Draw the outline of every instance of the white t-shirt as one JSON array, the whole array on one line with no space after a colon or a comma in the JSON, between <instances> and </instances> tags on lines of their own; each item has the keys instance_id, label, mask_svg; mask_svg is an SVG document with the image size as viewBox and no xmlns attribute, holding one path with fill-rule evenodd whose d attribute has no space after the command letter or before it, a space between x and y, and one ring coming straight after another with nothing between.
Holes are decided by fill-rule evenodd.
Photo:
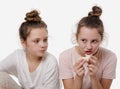
<instances>
[{"instance_id":1,"label":"white t-shirt","mask_svg":"<svg viewBox=\"0 0 120 89\"><path fill-rule=\"evenodd\" d=\"M0 71L7 72L9 74L15 75L18 79L22 87L26 89L59 89L60 85L59 86L59 81L58 64L56 58L51 54L47 52L46 52L45 56L42 60L41 62L36 69L36 70L31 73L29 71L28 64L27 64L25 51L23 49L19 49L15 51L7 57L0 62Z\"/></svg>"}]
</instances>

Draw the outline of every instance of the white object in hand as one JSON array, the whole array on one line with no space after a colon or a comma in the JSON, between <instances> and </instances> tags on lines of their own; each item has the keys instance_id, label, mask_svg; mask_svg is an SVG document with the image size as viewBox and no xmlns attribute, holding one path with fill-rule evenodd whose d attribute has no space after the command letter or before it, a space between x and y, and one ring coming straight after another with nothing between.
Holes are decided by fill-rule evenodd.
<instances>
[{"instance_id":1,"label":"white object in hand","mask_svg":"<svg viewBox=\"0 0 120 89\"><path fill-rule=\"evenodd\" d=\"M91 55L87 55L87 53L84 58L84 59L88 61L90 59Z\"/></svg>"},{"instance_id":2,"label":"white object in hand","mask_svg":"<svg viewBox=\"0 0 120 89\"><path fill-rule=\"evenodd\" d=\"M82 59L89 61L88 60L90 59L91 55L89 55L85 54L85 57L80 57L79 60Z\"/></svg>"}]
</instances>

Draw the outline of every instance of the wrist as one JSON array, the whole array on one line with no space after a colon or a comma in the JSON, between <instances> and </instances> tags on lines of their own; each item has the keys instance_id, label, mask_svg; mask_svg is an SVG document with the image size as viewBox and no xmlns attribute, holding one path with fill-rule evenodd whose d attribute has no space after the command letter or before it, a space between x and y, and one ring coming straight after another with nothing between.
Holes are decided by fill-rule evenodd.
<instances>
[{"instance_id":1,"label":"wrist","mask_svg":"<svg viewBox=\"0 0 120 89\"><path fill-rule=\"evenodd\" d=\"M91 77L91 81L95 81L99 79L98 78L97 76L91 76L90 79Z\"/></svg>"},{"instance_id":2,"label":"wrist","mask_svg":"<svg viewBox=\"0 0 120 89\"><path fill-rule=\"evenodd\" d=\"M75 78L78 80L83 80L83 76L80 76L76 74Z\"/></svg>"}]
</instances>

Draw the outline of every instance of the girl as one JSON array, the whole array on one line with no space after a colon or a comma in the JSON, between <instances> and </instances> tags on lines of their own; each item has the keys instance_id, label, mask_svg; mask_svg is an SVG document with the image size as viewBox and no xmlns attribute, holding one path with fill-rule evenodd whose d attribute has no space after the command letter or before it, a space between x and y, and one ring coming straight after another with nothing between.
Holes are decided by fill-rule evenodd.
<instances>
[{"instance_id":1,"label":"girl","mask_svg":"<svg viewBox=\"0 0 120 89\"><path fill-rule=\"evenodd\" d=\"M48 51L47 53L48 43L48 35L47 26L45 22L41 20L41 18L37 10L33 10L33 11L27 13L25 19L26 21L22 23L19 29L20 40L22 45L25 48L16 50L11 54L3 60L0 63L0 89L39 89L59 89L59 85L58 70L58 66L56 58L51 54ZM7 74L15 75L18 79L21 86L17 85L17 83Z\"/></svg>"},{"instance_id":2,"label":"girl","mask_svg":"<svg viewBox=\"0 0 120 89\"><path fill-rule=\"evenodd\" d=\"M76 38L78 45L66 50L60 54L59 60L60 66L60 79L62 79L63 83L65 89L110 89L111 84L113 79L115 78L116 62L116 56L114 53L107 49L102 47L100 47L100 45L103 39L104 29L103 24L100 18L100 16L102 13L102 11L100 7L96 6L95 5L92 9L91 13L90 11L87 17L83 17L79 22L77 27ZM86 56L87 58L84 57Z\"/></svg>"}]
</instances>

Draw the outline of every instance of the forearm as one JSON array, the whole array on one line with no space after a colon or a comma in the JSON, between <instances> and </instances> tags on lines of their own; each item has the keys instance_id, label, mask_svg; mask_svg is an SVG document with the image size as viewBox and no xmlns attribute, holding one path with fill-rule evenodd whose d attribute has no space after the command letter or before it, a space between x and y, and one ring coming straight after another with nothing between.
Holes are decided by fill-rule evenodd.
<instances>
[{"instance_id":1,"label":"forearm","mask_svg":"<svg viewBox=\"0 0 120 89\"><path fill-rule=\"evenodd\" d=\"M73 88L71 89L82 89L82 87L83 77L81 77L75 76L74 83L73 84Z\"/></svg>"},{"instance_id":2,"label":"forearm","mask_svg":"<svg viewBox=\"0 0 120 89\"><path fill-rule=\"evenodd\" d=\"M103 89L101 84L98 78L95 76L96 77L92 77L91 80L92 85L92 89Z\"/></svg>"}]
</instances>

